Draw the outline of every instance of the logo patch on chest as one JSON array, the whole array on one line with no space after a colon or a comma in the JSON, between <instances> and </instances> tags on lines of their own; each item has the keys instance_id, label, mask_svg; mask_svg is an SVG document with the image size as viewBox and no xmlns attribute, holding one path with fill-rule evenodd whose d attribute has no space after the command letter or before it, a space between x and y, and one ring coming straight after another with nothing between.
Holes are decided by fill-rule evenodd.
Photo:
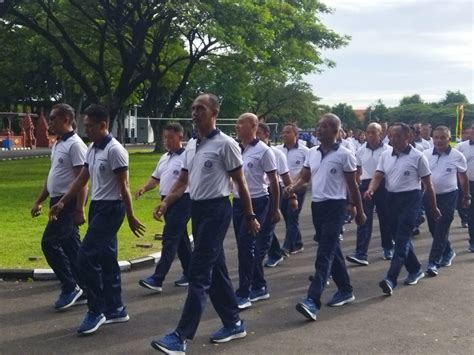
<instances>
[{"instance_id":1,"label":"logo patch on chest","mask_svg":"<svg viewBox=\"0 0 474 355\"><path fill-rule=\"evenodd\" d=\"M173 170L173 174L175 175L179 175L179 171L177 170Z\"/></svg>"},{"instance_id":2,"label":"logo patch on chest","mask_svg":"<svg viewBox=\"0 0 474 355\"><path fill-rule=\"evenodd\" d=\"M106 168L104 167L106 166L101 163L99 167L100 172L101 171L105 171Z\"/></svg>"},{"instance_id":3,"label":"logo patch on chest","mask_svg":"<svg viewBox=\"0 0 474 355\"><path fill-rule=\"evenodd\" d=\"M301 163L301 161L300 160L296 160L295 163L296 165L300 165Z\"/></svg>"},{"instance_id":4,"label":"logo patch on chest","mask_svg":"<svg viewBox=\"0 0 474 355\"><path fill-rule=\"evenodd\" d=\"M336 168L332 168L331 170L330 168L330 172L331 174L335 174L337 172Z\"/></svg>"},{"instance_id":5,"label":"logo patch on chest","mask_svg":"<svg viewBox=\"0 0 474 355\"><path fill-rule=\"evenodd\" d=\"M63 157L62 159L61 156L58 160L59 163L62 164L64 163Z\"/></svg>"},{"instance_id":6,"label":"logo patch on chest","mask_svg":"<svg viewBox=\"0 0 474 355\"><path fill-rule=\"evenodd\" d=\"M253 168L253 163L252 162L248 162L247 165L248 168Z\"/></svg>"},{"instance_id":7,"label":"logo patch on chest","mask_svg":"<svg viewBox=\"0 0 474 355\"><path fill-rule=\"evenodd\" d=\"M404 174L404 176L409 176L410 174L410 172L409 171L405 171Z\"/></svg>"},{"instance_id":8,"label":"logo patch on chest","mask_svg":"<svg viewBox=\"0 0 474 355\"><path fill-rule=\"evenodd\" d=\"M208 160L206 162L205 160L204 166L207 168L211 168L213 165L212 161Z\"/></svg>"},{"instance_id":9,"label":"logo patch on chest","mask_svg":"<svg viewBox=\"0 0 474 355\"><path fill-rule=\"evenodd\" d=\"M445 170L448 172L452 172L452 168L449 167Z\"/></svg>"}]
</instances>

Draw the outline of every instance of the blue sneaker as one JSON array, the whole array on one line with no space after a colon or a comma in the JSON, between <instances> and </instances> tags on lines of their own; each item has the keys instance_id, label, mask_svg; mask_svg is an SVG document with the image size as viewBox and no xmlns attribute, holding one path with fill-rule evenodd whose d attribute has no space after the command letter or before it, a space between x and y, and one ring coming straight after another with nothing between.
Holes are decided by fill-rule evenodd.
<instances>
[{"instance_id":1,"label":"blue sneaker","mask_svg":"<svg viewBox=\"0 0 474 355\"><path fill-rule=\"evenodd\" d=\"M319 310L318 310L314 301L310 298L306 298L301 302L299 302L296 306L296 310L308 319L314 321L316 321Z\"/></svg>"},{"instance_id":2,"label":"blue sneaker","mask_svg":"<svg viewBox=\"0 0 474 355\"><path fill-rule=\"evenodd\" d=\"M251 291L250 294L249 298L251 302L255 302L261 300L265 300L270 298L270 294L268 292L266 287L262 287L261 289Z\"/></svg>"},{"instance_id":3,"label":"blue sneaker","mask_svg":"<svg viewBox=\"0 0 474 355\"><path fill-rule=\"evenodd\" d=\"M438 275L438 269L436 264L431 262L430 262L427 267L426 272L429 276L434 277Z\"/></svg>"},{"instance_id":4,"label":"blue sneaker","mask_svg":"<svg viewBox=\"0 0 474 355\"><path fill-rule=\"evenodd\" d=\"M354 264L365 266L369 265L367 258L365 258L361 257L354 253L354 254L346 256L346 260Z\"/></svg>"},{"instance_id":5,"label":"blue sneaker","mask_svg":"<svg viewBox=\"0 0 474 355\"><path fill-rule=\"evenodd\" d=\"M224 326L212 335L211 334L210 340L215 343L223 343L228 342L234 339L238 339L243 338L247 335L246 330L244 324L242 320L241 320L231 327L226 327Z\"/></svg>"},{"instance_id":6,"label":"blue sneaker","mask_svg":"<svg viewBox=\"0 0 474 355\"><path fill-rule=\"evenodd\" d=\"M54 307L57 310L63 310L68 308L72 306L78 299L83 293L83 291L77 284L72 292L64 293L62 292L59 296L58 300L55 302Z\"/></svg>"},{"instance_id":7,"label":"blue sneaker","mask_svg":"<svg viewBox=\"0 0 474 355\"><path fill-rule=\"evenodd\" d=\"M273 268L279 265L284 259L285 258L281 257L280 258L275 260L275 259L268 258L266 262L265 261L264 266L269 268Z\"/></svg>"},{"instance_id":8,"label":"blue sneaker","mask_svg":"<svg viewBox=\"0 0 474 355\"><path fill-rule=\"evenodd\" d=\"M150 289L157 292L157 293L161 293L162 291L162 284L157 282L152 278L154 277L148 277L148 278L140 280L138 281L139 285L145 288Z\"/></svg>"},{"instance_id":9,"label":"blue sneaker","mask_svg":"<svg viewBox=\"0 0 474 355\"><path fill-rule=\"evenodd\" d=\"M452 265L452 262L455 257L456 257L456 253L452 250L451 251L447 256L443 256L442 261L441 259L440 266L443 267L448 267Z\"/></svg>"},{"instance_id":10,"label":"blue sneaker","mask_svg":"<svg viewBox=\"0 0 474 355\"><path fill-rule=\"evenodd\" d=\"M77 331L80 334L91 334L95 332L106 320L105 316L102 313L98 314L93 313L89 311L88 311L84 319L79 327Z\"/></svg>"},{"instance_id":11,"label":"blue sneaker","mask_svg":"<svg viewBox=\"0 0 474 355\"><path fill-rule=\"evenodd\" d=\"M393 292L394 284L393 286L392 282L387 279L383 279L379 284L379 285L384 293L389 296L391 296Z\"/></svg>"},{"instance_id":12,"label":"blue sneaker","mask_svg":"<svg viewBox=\"0 0 474 355\"><path fill-rule=\"evenodd\" d=\"M383 259L386 260L392 260L394 252L393 248L391 249L384 249L384 255Z\"/></svg>"},{"instance_id":13,"label":"blue sneaker","mask_svg":"<svg viewBox=\"0 0 474 355\"><path fill-rule=\"evenodd\" d=\"M425 275L420 269L418 272L414 273L408 274L407 278L404 280L404 284L407 285L416 285L420 279L421 279L425 277Z\"/></svg>"},{"instance_id":14,"label":"blue sneaker","mask_svg":"<svg viewBox=\"0 0 474 355\"><path fill-rule=\"evenodd\" d=\"M355 298L352 292L346 292L340 291L338 290L333 296L331 300L327 303L328 306L335 307L342 306L345 304L353 302Z\"/></svg>"},{"instance_id":15,"label":"blue sneaker","mask_svg":"<svg viewBox=\"0 0 474 355\"><path fill-rule=\"evenodd\" d=\"M246 309L252 306L252 304L249 298L250 297L242 297L236 296L236 298L238 306L239 309L242 310Z\"/></svg>"},{"instance_id":16,"label":"blue sneaker","mask_svg":"<svg viewBox=\"0 0 474 355\"><path fill-rule=\"evenodd\" d=\"M156 339L152 340L151 345L154 349L161 351L167 354L184 355L186 351L187 341L182 339L177 332L173 332L164 336L160 339Z\"/></svg>"},{"instance_id":17,"label":"blue sneaker","mask_svg":"<svg viewBox=\"0 0 474 355\"><path fill-rule=\"evenodd\" d=\"M474 253L474 244L470 244L469 248L467 249L469 252Z\"/></svg>"},{"instance_id":18,"label":"blue sneaker","mask_svg":"<svg viewBox=\"0 0 474 355\"><path fill-rule=\"evenodd\" d=\"M120 307L120 308L110 311L104 313L106 320L103 324L107 324L118 323L127 322L130 318L126 310L125 306Z\"/></svg>"},{"instance_id":19,"label":"blue sneaker","mask_svg":"<svg viewBox=\"0 0 474 355\"><path fill-rule=\"evenodd\" d=\"M184 275L182 275L179 279L174 282L175 286L181 287L185 287L189 286L189 282L188 278Z\"/></svg>"}]
</instances>

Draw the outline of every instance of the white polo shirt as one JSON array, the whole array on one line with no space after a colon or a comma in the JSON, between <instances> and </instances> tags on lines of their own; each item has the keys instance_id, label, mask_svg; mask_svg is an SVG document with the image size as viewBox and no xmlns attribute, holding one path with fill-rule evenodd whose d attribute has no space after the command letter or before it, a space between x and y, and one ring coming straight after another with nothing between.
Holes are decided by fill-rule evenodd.
<instances>
[{"instance_id":1,"label":"white polo shirt","mask_svg":"<svg viewBox=\"0 0 474 355\"><path fill-rule=\"evenodd\" d=\"M444 153L439 153L433 148L423 151L428 161L432 176L432 181L435 193L440 194L448 193L457 190L457 172L466 172L467 168L466 159L460 152L450 148Z\"/></svg>"},{"instance_id":2,"label":"white polo shirt","mask_svg":"<svg viewBox=\"0 0 474 355\"><path fill-rule=\"evenodd\" d=\"M51 167L47 179L47 189L50 197L59 197L65 194L76 177L74 173L74 167L80 167L84 166L87 147L80 137L73 132L71 132L66 134L56 141L53 146L51 152Z\"/></svg>"},{"instance_id":3,"label":"white polo shirt","mask_svg":"<svg viewBox=\"0 0 474 355\"><path fill-rule=\"evenodd\" d=\"M469 181L474 181L474 141L466 140L466 141L458 143L456 147L456 149L462 153L466 159L467 163L467 174Z\"/></svg>"},{"instance_id":4,"label":"white polo shirt","mask_svg":"<svg viewBox=\"0 0 474 355\"><path fill-rule=\"evenodd\" d=\"M380 141L378 145L375 150L371 149L366 142L362 146L357 152L356 157L358 167L361 167L362 173L360 177L360 180L372 179L375 173L376 168L381 155L385 150L393 150L392 147Z\"/></svg>"},{"instance_id":5,"label":"white polo shirt","mask_svg":"<svg viewBox=\"0 0 474 355\"><path fill-rule=\"evenodd\" d=\"M325 154L321 151L320 147L315 147L311 148L308 154L308 158L305 162L304 167L311 170L312 194L312 202L320 202L328 200L339 200L347 198L347 187L345 175L346 172L354 172L357 170L356 159L352 152L339 143L335 143L329 151Z\"/></svg>"},{"instance_id":6,"label":"white polo shirt","mask_svg":"<svg viewBox=\"0 0 474 355\"><path fill-rule=\"evenodd\" d=\"M387 150L383 152L379 160L376 170L385 174L386 187L389 192L402 192L416 190L421 190L421 178L428 176L431 174L426 157L423 153L416 149L414 149L412 145L408 145L406 149L398 155L393 151Z\"/></svg>"},{"instance_id":7,"label":"white polo shirt","mask_svg":"<svg viewBox=\"0 0 474 355\"><path fill-rule=\"evenodd\" d=\"M412 142L414 143L410 143L411 146L421 152L423 152L425 149L423 145L421 143L417 142Z\"/></svg>"},{"instance_id":8,"label":"white polo shirt","mask_svg":"<svg viewBox=\"0 0 474 355\"><path fill-rule=\"evenodd\" d=\"M426 143L424 142L427 142L429 146L429 148L433 148L434 146L434 142L432 137L428 137L430 138L428 139L421 138L423 139L423 144L425 147ZM426 149L428 149L427 147Z\"/></svg>"},{"instance_id":9,"label":"white polo shirt","mask_svg":"<svg viewBox=\"0 0 474 355\"><path fill-rule=\"evenodd\" d=\"M277 170L277 166L275 156L271 148L260 140L256 139L251 142L244 148L241 145L243 162L243 172L246 179L251 199L269 195L268 194L268 184L266 181L266 173L272 172ZM233 192L234 197L239 198L237 187L234 182Z\"/></svg>"},{"instance_id":10,"label":"white polo shirt","mask_svg":"<svg viewBox=\"0 0 474 355\"><path fill-rule=\"evenodd\" d=\"M185 151L182 169L188 172L188 184L190 196L192 200L205 200L229 196L231 192L232 186L229 173L242 167L243 162L239 145L236 141L217 129L204 138L192 139L187 143Z\"/></svg>"},{"instance_id":11,"label":"white polo shirt","mask_svg":"<svg viewBox=\"0 0 474 355\"><path fill-rule=\"evenodd\" d=\"M382 140L383 143L389 145L390 141L388 135L386 135Z\"/></svg>"},{"instance_id":12,"label":"white polo shirt","mask_svg":"<svg viewBox=\"0 0 474 355\"><path fill-rule=\"evenodd\" d=\"M289 170L289 176L293 179L297 176L303 167L305 161L309 150L305 145L300 144L298 142L290 149L288 149L285 144L276 146L283 152L286 157Z\"/></svg>"},{"instance_id":13,"label":"white polo shirt","mask_svg":"<svg viewBox=\"0 0 474 355\"><path fill-rule=\"evenodd\" d=\"M175 152L169 152L162 155L153 173L152 172L152 177L160 182L160 195L165 196L169 194L174 184L178 178L181 171L184 156L183 152L186 149L182 148ZM187 190L184 192L188 192Z\"/></svg>"},{"instance_id":14,"label":"white polo shirt","mask_svg":"<svg viewBox=\"0 0 474 355\"><path fill-rule=\"evenodd\" d=\"M274 146L270 146L271 149L275 156L276 163L277 167L277 172L279 176L283 175L289 172L289 170L287 162L286 157L282 151L282 150Z\"/></svg>"},{"instance_id":15,"label":"white polo shirt","mask_svg":"<svg viewBox=\"0 0 474 355\"><path fill-rule=\"evenodd\" d=\"M119 182L116 178L117 173L124 170L128 170L129 160L128 152L118 141L109 134L99 143L95 143L90 146L87 152L85 166L88 168L92 183L91 200L95 201L106 200L122 200Z\"/></svg>"}]
</instances>

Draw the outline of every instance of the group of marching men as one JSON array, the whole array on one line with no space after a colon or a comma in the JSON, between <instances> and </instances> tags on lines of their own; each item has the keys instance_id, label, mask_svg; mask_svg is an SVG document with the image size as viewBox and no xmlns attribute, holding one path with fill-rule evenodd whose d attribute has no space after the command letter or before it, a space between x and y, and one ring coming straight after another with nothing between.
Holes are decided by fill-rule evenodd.
<instances>
[{"instance_id":1,"label":"group of marching men","mask_svg":"<svg viewBox=\"0 0 474 355\"><path fill-rule=\"evenodd\" d=\"M310 149L298 137L298 127L292 123L285 124L281 135L283 144L274 147L269 143L270 129L252 113L241 114L236 123L238 142L215 128L220 103L213 94L202 94L192 103L192 116L197 135L182 146L184 131L178 123L165 126L163 137L168 152L162 155L152 175L136 193L136 199L159 185L161 201L153 212L154 218L165 221L161 257L152 276L138 281L140 286L161 293L163 282L177 253L183 269L183 275L175 282L175 286L188 286L188 294L179 324L173 332L151 342L155 349L172 354L185 354L188 339L194 339L208 296L224 325L210 337L212 342L221 343L247 336L246 328L239 316L240 311L270 297L263 267L275 267L286 258L304 250L299 224L299 215L310 183L312 217L317 245L315 272L305 298L296 305L296 310L308 319L315 321L321 308L321 296L330 277L338 288L327 306L341 306L356 300L344 260L359 265L369 265L368 253L375 207L379 219L383 257L391 262L386 276L379 284L384 294L391 295L396 286L401 269L405 266L409 274L403 284L414 285L425 276L411 241L425 215L433 241L425 273L437 276L440 267L450 266L455 256L447 237L459 197L468 217L470 251L474 253L474 211L470 204L470 189L474 189L474 128L468 138L454 149L450 147L450 130L445 126L435 127L431 138L429 125L411 127L401 122L388 127L371 122L364 133L364 140L344 137L340 119L334 114L324 114L317 123L313 145ZM128 153L108 131L108 111L100 105L92 105L85 112L84 124L86 133L92 143L88 148L74 131L74 111L67 103L54 106L49 117L50 129L59 137L52 150L50 171L46 182L31 211L33 217L40 215L43 201L50 196L49 220L42 239L42 248L48 262L60 281L62 290L54 308L60 310L87 301L88 311L77 332L81 334L92 334L103 324L126 322L130 317L122 302L120 270L117 260L117 233L126 215L131 231L138 236L143 235L146 227L135 217L128 182ZM223 241L232 220L238 248L239 287L234 291L225 262ZM353 218L358 225L356 250L344 258L340 246L344 222ZM89 178L91 183L88 229L81 242L78 227L85 222L84 208L87 197ZM283 216L287 228L282 246L275 233L275 226ZM187 223L191 218L193 246L187 232Z\"/></svg>"}]
</instances>

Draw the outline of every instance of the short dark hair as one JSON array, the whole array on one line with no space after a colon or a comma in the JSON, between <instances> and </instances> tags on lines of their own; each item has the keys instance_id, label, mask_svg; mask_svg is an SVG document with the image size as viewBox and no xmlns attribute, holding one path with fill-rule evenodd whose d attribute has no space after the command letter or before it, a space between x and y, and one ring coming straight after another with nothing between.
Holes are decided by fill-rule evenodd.
<instances>
[{"instance_id":1,"label":"short dark hair","mask_svg":"<svg viewBox=\"0 0 474 355\"><path fill-rule=\"evenodd\" d=\"M61 104L56 104L52 107L51 111L55 110L61 115L67 117L70 122L72 123L75 119L75 113L73 108L69 105L64 103L59 103Z\"/></svg>"},{"instance_id":2,"label":"short dark hair","mask_svg":"<svg viewBox=\"0 0 474 355\"><path fill-rule=\"evenodd\" d=\"M202 93L197 97L204 96L206 97L210 107L216 111L219 112L220 108L220 104L219 100L217 96L211 93Z\"/></svg>"},{"instance_id":3,"label":"short dark hair","mask_svg":"<svg viewBox=\"0 0 474 355\"><path fill-rule=\"evenodd\" d=\"M292 128L295 134L298 136L299 132L298 129L298 125L297 127L296 123L292 122L286 122L285 124L284 122L283 128L288 126Z\"/></svg>"},{"instance_id":4,"label":"short dark hair","mask_svg":"<svg viewBox=\"0 0 474 355\"><path fill-rule=\"evenodd\" d=\"M265 133L268 134L270 134L270 130L268 125L262 122L259 122L258 126L258 130L259 129Z\"/></svg>"},{"instance_id":5,"label":"short dark hair","mask_svg":"<svg viewBox=\"0 0 474 355\"><path fill-rule=\"evenodd\" d=\"M164 129L165 130L169 131L173 131L175 133L183 135L184 134L184 130L183 126L180 123L174 122L170 123L168 123Z\"/></svg>"},{"instance_id":6,"label":"short dark hair","mask_svg":"<svg viewBox=\"0 0 474 355\"><path fill-rule=\"evenodd\" d=\"M391 126L392 128L398 126L399 126L404 134L408 136L410 132L411 128L410 126L405 123L401 122L396 122L398 123L395 123Z\"/></svg>"},{"instance_id":7,"label":"short dark hair","mask_svg":"<svg viewBox=\"0 0 474 355\"><path fill-rule=\"evenodd\" d=\"M85 113L85 114L95 122L97 123L101 122L105 122L108 123L109 121L109 115L108 111L105 107L105 106L97 104L93 104L86 108Z\"/></svg>"}]
</instances>

